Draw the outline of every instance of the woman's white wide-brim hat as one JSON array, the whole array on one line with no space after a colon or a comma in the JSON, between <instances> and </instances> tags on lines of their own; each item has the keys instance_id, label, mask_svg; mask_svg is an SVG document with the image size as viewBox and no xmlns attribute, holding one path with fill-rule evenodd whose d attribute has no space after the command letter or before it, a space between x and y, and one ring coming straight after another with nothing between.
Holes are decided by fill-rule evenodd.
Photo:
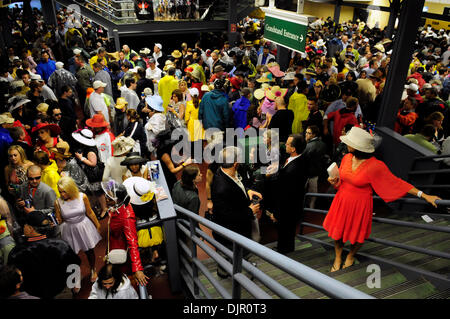
<instances>
[{"instance_id":1,"label":"woman's white wide-brim hat","mask_svg":"<svg viewBox=\"0 0 450 319\"><path fill-rule=\"evenodd\" d=\"M153 199L155 192L156 188L156 184L141 177L130 177L125 180L122 184L126 187L129 197L130 195L130 200L131 204L138 205L143 205L149 202Z\"/></svg>"},{"instance_id":2,"label":"woman's white wide-brim hat","mask_svg":"<svg viewBox=\"0 0 450 319\"><path fill-rule=\"evenodd\" d=\"M91 130L87 129L82 129L81 131L72 133L72 137L77 141L84 145L91 146L96 146L96 141L94 140L93 133Z\"/></svg>"},{"instance_id":3,"label":"woman's white wide-brim hat","mask_svg":"<svg viewBox=\"0 0 450 319\"><path fill-rule=\"evenodd\" d=\"M366 131L358 127L352 127L350 131L345 136L341 136L340 138L342 142L351 147L362 152L369 153L373 153L375 150L375 140L373 136Z\"/></svg>"}]
</instances>

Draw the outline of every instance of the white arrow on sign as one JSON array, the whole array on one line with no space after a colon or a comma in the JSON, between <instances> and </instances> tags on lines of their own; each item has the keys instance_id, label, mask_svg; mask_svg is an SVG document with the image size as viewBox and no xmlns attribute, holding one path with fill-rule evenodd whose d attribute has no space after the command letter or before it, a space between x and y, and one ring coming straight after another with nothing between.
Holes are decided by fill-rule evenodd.
<instances>
[{"instance_id":1,"label":"white arrow on sign","mask_svg":"<svg viewBox=\"0 0 450 319\"><path fill-rule=\"evenodd\" d=\"M303 39L303 35L300 35L300 42L303 42L304 38Z\"/></svg>"}]
</instances>

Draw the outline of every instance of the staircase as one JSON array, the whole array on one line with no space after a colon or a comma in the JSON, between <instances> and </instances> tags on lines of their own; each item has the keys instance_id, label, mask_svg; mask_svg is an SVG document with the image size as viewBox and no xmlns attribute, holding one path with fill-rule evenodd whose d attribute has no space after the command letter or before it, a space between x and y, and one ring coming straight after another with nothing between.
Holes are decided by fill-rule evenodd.
<instances>
[{"instance_id":1,"label":"staircase","mask_svg":"<svg viewBox=\"0 0 450 319\"><path fill-rule=\"evenodd\" d=\"M366 283L368 278L372 273L367 271L369 265L378 264L369 258L358 257L354 266L333 273L329 272L334 259L333 240L327 236L327 232L320 231L308 236L315 240L322 240L330 246L318 244L310 240L297 238L295 251L287 255L290 258L357 289L379 299L450 299L450 287L438 287L422 276L406 272L395 267L380 264L381 272L381 288L369 288ZM372 236L378 238L384 238L401 243L446 252L450 252L450 233L441 233L386 224L373 223ZM413 252L372 242L366 242L359 251L362 255L368 254L412 266L447 277L450 272L450 260ZM309 299L318 299L329 298L320 292L260 259L256 257L251 257L249 262L256 262L259 269L289 289L300 298ZM419 222L425 224L439 226L450 226L450 217L437 219L430 223L416 221L417 217L406 216L402 214L388 216L398 220ZM204 284L213 298L222 298L204 276L199 276L200 281ZM217 279L216 269L217 265L215 260L209 259L202 262ZM221 284L228 290L232 289L231 279L222 279ZM256 280L254 282L274 298L278 297ZM249 293L243 290L242 298L254 298ZM270 248L274 248L276 243L265 245Z\"/></svg>"}]
</instances>

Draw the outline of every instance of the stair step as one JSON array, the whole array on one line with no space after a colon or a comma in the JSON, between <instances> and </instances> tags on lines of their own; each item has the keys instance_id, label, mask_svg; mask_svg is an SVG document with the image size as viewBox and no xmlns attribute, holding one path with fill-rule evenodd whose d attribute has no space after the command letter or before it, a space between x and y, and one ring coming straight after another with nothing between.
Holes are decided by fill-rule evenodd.
<instances>
[{"instance_id":1,"label":"stair step","mask_svg":"<svg viewBox=\"0 0 450 319\"><path fill-rule=\"evenodd\" d=\"M379 299L385 299L390 298L396 295L412 288L414 288L426 282L427 281L423 278L418 278L418 279L411 281L406 281L398 284L386 289L384 289L378 292L373 293L372 296Z\"/></svg>"},{"instance_id":2,"label":"stair step","mask_svg":"<svg viewBox=\"0 0 450 319\"><path fill-rule=\"evenodd\" d=\"M440 292L438 292L426 298L429 299L450 299L450 289L447 289L447 290Z\"/></svg>"}]
</instances>

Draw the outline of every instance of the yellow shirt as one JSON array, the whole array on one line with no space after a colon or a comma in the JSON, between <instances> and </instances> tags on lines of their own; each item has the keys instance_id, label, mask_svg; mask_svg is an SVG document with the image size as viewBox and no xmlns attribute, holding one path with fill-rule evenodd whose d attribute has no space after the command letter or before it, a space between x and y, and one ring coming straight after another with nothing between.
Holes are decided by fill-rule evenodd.
<instances>
[{"instance_id":1,"label":"yellow shirt","mask_svg":"<svg viewBox=\"0 0 450 319\"><path fill-rule=\"evenodd\" d=\"M42 171L41 177L41 181L48 185L50 187L54 190L57 197L59 198L60 196L57 185L57 183L61 177L60 176L58 172L58 168L56 163L54 160L50 160L50 165L44 169Z\"/></svg>"},{"instance_id":2,"label":"yellow shirt","mask_svg":"<svg viewBox=\"0 0 450 319\"><path fill-rule=\"evenodd\" d=\"M310 113L307 106L307 97L303 94L296 92L290 96L288 108L294 112L294 120L292 126L292 133L295 134L302 133L303 131L302 121L306 121Z\"/></svg>"},{"instance_id":3,"label":"yellow shirt","mask_svg":"<svg viewBox=\"0 0 450 319\"><path fill-rule=\"evenodd\" d=\"M158 85L158 92L163 101L164 112L168 111L167 110L167 107L171 99L173 91L179 88L178 81L174 76L165 75L159 82Z\"/></svg>"},{"instance_id":4,"label":"yellow shirt","mask_svg":"<svg viewBox=\"0 0 450 319\"><path fill-rule=\"evenodd\" d=\"M187 128L189 133L189 138L191 142L195 141L200 140L204 138L204 130L201 121L199 121L198 117L199 111L199 107L195 108L195 107L192 100L189 100L186 105L185 116L185 120ZM200 104L200 99L199 102Z\"/></svg>"},{"instance_id":5,"label":"yellow shirt","mask_svg":"<svg viewBox=\"0 0 450 319\"><path fill-rule=\"evenodd\" d=\"M89 63L91 67L92 68L93 68L93 64L97 62L101 63L98 61L99 57L98 55L94 55L89 61ZM107 61L105 57L102 58L102 59L104 63L104 65L107 65Z\"/></svg>"}]
</instances>

